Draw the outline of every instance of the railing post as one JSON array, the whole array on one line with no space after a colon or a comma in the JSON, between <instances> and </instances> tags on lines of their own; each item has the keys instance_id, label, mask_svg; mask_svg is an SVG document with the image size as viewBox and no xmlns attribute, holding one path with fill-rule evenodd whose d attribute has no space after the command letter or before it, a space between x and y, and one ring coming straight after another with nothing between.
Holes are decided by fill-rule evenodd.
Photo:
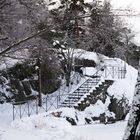
<instances>
[{"instance_id":1,"label":"railing post","mask_svg":"<svg viewBox=\"0 0 140 140\"><path fill-rule=\"evenodd\" d=\"M29 101L27 101L28 113L28 117L30 117L30 110L29 105Z\"/></svg>"},{"instance_id":2,"label":"railing post","mask_svg":"<svg viewBox=\"0 0 140 140\"><path fill-rule=\"evenodd\" d=\"M125 78L126 72L126 67L124 67L124 74L123 78Z\"/></svg>"},{"instance_id":3,"label":"railing post","mask_svg":"<svg viewBox=\"0 0 140 140\"><path fill-rule=\"evenodd\" d=\"M48 97L47 95L46 100L46 113L48 111L47 107L49 107L47 105Z\"/></svg>"},{"instance_id":4,"label":"railing post","mask_svg":"<svg viewBox=\"0 0 140 140\"><path fill-rule=\"evenodd\" d=\"M68 95L70 91L70 87L68 85Z\"/></svg>"},{"instance_id":5,"label":"railing post","mask_svg":"<svg viewBox=\"0 0 140 140\"><path fill-rule=\"evenodd\" d=\"M57 96L57 110L59 107L59 96Z\"/></svg>"},{"instance_id":6,"label":"railing post","mask_svg":"<svg viewBox=\"0 0 140 140\"><path fill-rule=\"evenodd\" d=\"M13 120L15 120L15 108L14 104L12 104L13 108Z\"/></svg>"},{"instance_id":7,"label":"railing post","mask_svg":"<svg viewBox=\"0 0 140 140\"><path fill-rule=\"evenodd\" d=\"M107 67L105 67L105 78L107 78Z\"/></svg>"},{"instance_id":8,"label":"railing post","mask_svg":"<svg viewBox=\"0 0 140 140\"><path fill-rule=\"evenodd\" d=\"M19 105L20 111L20 120L22 118L21 109L21 104Z\"/></svg>"},{"instance_id":9,"label":"railing post","mask_svg":"<svg viewBox=\"0 0 140 140\"><path fill-rule=\"evenodd\" d=\"M61 86L60 85L59 92L59 97L58 95L59 99L60 101L60 93L61 95L60 90Z\"/></svg>"},{"instance_id":10,"label":"railing post","mask_svg":"<svg viewBox=\"0 0 140 140\"><path fill-rule=\"evenodd\" d=\"M112 77L114 80L115 77L114 66L112 66Z\"/></svg>"},{"instance_id":11,"label":"railing post","mask_svg":"<svg viewBox=\"0 0 140 140\"><path fill-rule=\"evenodd\" d=\"M36 114L38 114L38 99L36 97Z\"/></svg>"},{"instance_id":12,"label":"railing post","mask_svg":"<svg viewBox=\"0 0 140 140\"><path fill-rule=\"evenodd\" d=\"M119 65L118 68L118 79L120 79L120 74Z\"/></svg>"},{"instance_id":13,"label":"railing post","mask_svg":"<svg viewBox=\"0 0 140 140\"><path fill-rule=\"evenodd\" d=\"M121 80L123 76L122 66L121 69Z\"/></svg>"}]
</instances>

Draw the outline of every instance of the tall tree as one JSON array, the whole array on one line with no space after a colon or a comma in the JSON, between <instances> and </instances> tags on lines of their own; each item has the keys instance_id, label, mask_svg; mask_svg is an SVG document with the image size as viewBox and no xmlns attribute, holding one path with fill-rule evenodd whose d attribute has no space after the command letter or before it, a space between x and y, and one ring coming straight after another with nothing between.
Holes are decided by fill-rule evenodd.
<instances>
[{"instance_id":1,"label":"tall tree","mask_svg":"<svg viewBox=\"0 0 140 140\"><path fill-rule=\"evenodd\" d=\"M85 0L70 0L72 1L66 0L60 0L61 4L57 8L53 9L50 11L53 21L54 24L52 25L55 25L55 32L57 33L61 33L59 37L54 38L54 42L60 42L58 43L54 46L59 48L59 53L63 59L62 60L62 66L67 84L69 87L71 73L73 69L73 65L74 59L73 55L75 47L76 48L81 48L83 40L83 35L85 31L84 30L83 26L85 21L84 22L84 18L81 17L84 16L86 12L86 8L90 7L89 6L88 4L83 1ZM64 49L67 49L67 51L64 51ZM61 47L64 46L65 48ZM60 41L55 41L58 40ZM54 2L53 4L55 4Z\"/></svg>"},{"instance_id":2,"label":"tall tree","mask_svg":"<svg viewBox=\"0 0 140 140\"><path fill-rule=\"evenodd\" d=\"M81 26L84 25L84 18L82 18L86 13L87 8L88 10L89 4L85 3L84 0L70 0L72 1L66 0L60 0L61 3L59 7L51 10L51 13L53 16L55 24L55 26L60 28L59 29L59 31L64 33L62 40L65 38L65 41L68 43L68 41L72 41L71 42L74 46L71 45L71 47L79 48L82 40L82 33L84 32L84 28ZM66 35L68 40L66 41L66 37ZM58 28L56 30L57 32Z\"/></svg>"},{"instance_id":3,"label":"tall tree","mask_svg":"<svg viewBox=\"0 0 140 140\"><path fill-rule=\"evenodd\" d=\"M121 41L121 32L120 32L122 27L120 25L118 21L122 22L118 19L116 21L116 17L115 17L112 12L112 8L110 2L106 1L103 3L96 1L92 4L91 15L91 16L89 20L89 33L91 37L90 40L91 40L91 44L89 47L89 49L94 51L99 52L111 57L115 56L115 49L121 44L119 44Z\"/></svg>"},{"instance_id":4,"label":"tall tree","mask_svg":"<svg viewBox=\"0 0 140 140\"><path fill-rule=\"evenodd\" d=\"M140 140L140 62L139 60L139 64L138 75L137 82L135 88L135 92L133 100L132 107L131 109L129 118L128 123L126 128L125 133L123 140Z\"/></svg>"}]
</instances>

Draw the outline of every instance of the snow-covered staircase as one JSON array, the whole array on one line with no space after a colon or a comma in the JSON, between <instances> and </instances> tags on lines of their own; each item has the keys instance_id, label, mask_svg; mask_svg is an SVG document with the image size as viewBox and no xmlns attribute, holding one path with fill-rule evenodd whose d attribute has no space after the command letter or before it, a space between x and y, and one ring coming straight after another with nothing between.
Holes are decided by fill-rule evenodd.
<instances>
[{"instance_id":1,"label":"snow-covered staircase","mask_svg":"<svg viewBox=\"0 0 140 140\"><path fill-rule=\"evenodd\" d=\"M74 91L72 93L68 94L64 101L61 103L61 107L74 107L77 102L86 94L89 93L90 90L98 84L100 80L100 76L96 76L93 78L89 78L82 84Z\"/></svg>"},{"instance_id":2,"label":"snow-covered staircase","mask_svg":"<svg viewBox=\"0 0 140 140\"><path fill-rule=\"evenodd\" d=\"M117 66L102 66L104 67L100 67L96 72L96 73L89 78L75 90L74 91L69 93L61 103L59 107L74 107L80 110L84 110L88 104L96 102L97 100L95 99L99 97L97 96L102 96L102 93L105 93L110 85L112 85L114 80L117 79L121 79L125 78L126 70L127 69Z\"/></svg>"},{"instance_id":3,"label":"snow-covered staircase","mask_svg":"<svg viewBox=\"0 0 140 140\"><path fill-rule=\"evenodd\" d=\"M99 99L102 100L104 100L107 93L107 89L112 85L114 81L112 80L105 80L105 81L100 84L99 84L95 87L90 90L89 93L85 94L77 103L77 104L74 105L74 109L75 108L82 111L91 104L95 104Z\"/></svg>"}]
</instances>

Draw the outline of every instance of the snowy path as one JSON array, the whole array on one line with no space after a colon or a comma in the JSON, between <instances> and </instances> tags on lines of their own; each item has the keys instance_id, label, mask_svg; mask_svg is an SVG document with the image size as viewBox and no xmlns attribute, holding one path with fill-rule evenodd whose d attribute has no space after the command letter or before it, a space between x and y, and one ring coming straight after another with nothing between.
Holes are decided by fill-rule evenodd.
<instances>
[{"instance_id":1,"label":"snowy path","mask_svg":"<svg viewBox=\"0 0 140 140\"><path fill-rule=\"evenodd\" d=\"M10 127L6 129L1 129L1 126L0 129L0 140L23 140L27 139L40 140L104 140L122 140L122 138L126 124L126 121L124 121L113 124L106 125L100 124L87 125L79 126L65 127L65 129L53 128L47 128L43 127L39 129L27 130L23 129L24 130L19 129L11 128ZM28 123L26 126L27 127L28 127ZM29 125L30 127L30 124Z\"/></svg>"},{"instance_id":2,"label":"snowy path","mask_svg":"<svg viewBox=\"0 0 140 140\"><path fill-rule=\"evenodd\" d=\"M123 122L119 122L114 124L105 125L101 124L88 125L82 126L76 126L72 128L72 132L73 132L78 135L86 137L86 139L84 140L122 140L123 135L124 133L125 127L127 123L126 121L121 121Z\"/></svg>"}]
</instances>

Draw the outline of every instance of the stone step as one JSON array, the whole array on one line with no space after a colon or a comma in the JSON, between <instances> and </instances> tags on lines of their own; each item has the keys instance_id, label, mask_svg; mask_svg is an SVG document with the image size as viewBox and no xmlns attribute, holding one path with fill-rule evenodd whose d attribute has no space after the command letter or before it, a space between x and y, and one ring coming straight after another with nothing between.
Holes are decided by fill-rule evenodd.
<instances>
[{"instance_id":1,"label":"stone step","mask_svg":"<svg viewBox=\"0 0 140 140\"><path fill-rule=\"evenodd\" d=\"M72 105L73 104L74 106L75 102L65 102L64 100L64 102L60 104L64 105L71 104Z\"/></svg>"},{"instance_id":2,"label":"stone step","mask_svg":"<svg viewBox=\"0 0 140 140\"><path fill-rule=\"evenodd\" d=\"M66 104L62 104L58 106L61 107L73 107L75 105L73 104L74 105Z\"/></svg>"},{"instance_id":3,"label":"stone step","mask_svg":"<svg viewBox=\"0 0 140 140\"><path fill-rule=\"evenodd\" d=\"M100 80L99 81L95 81L83 83L86 84L97 84Z\"/></svg>"},{"instance_id":4,"label":"stone step","mask_svg":"<svg viewBox=\"0 0 140 140\"><path fill-rule=\"evenodd\" d=\"M79 101L82 96L77 96L74 98L75 97L71 97L64 100L66 101L70 100L73 101L71 100L76 101L74 100L78 101Z\"/></svg>"},{"instance_id":5,"label":"stone step","mask_svg":"<svg viewBox=\"0 0 140 140\"><path fill-rule=\"evenodd\" d=\"M67 101L68 103L71 102L69 103L73 102L71 103L79 101L78 97L76 100L76 98L74 99L66 99L64 100L65 104Z\"/></svg>"},{"instance_id":6,"label":"stone step","mask_svg":"<svg viewBox=\"0 0 140 140\"><path fill-rule=\"evenodd\" d=\"M97 78L88 79L87 81L99 80L101 78L99 77Z\"/></svg>"},{"instance_id":7,"label":"stone step","mask_svg":"<svg viewBox=\"0 0 140 140\"><path fill-rule=\"evenodd\" d=\"M98 86L100 87L95 87L95 89L93 90L94 91L89 94L91 95L87 95L87 96L83 98L85 99L79 102L81 103L78 102L77 106L75 103L75 108L80 110L84 110L85 108L89 106L89 104L91 104L95 104L100 97L98 97L99 95L104 96L105 93L110 85L112 85L114 81L110 80L106 80L100 85ZM88 105L86 102L90 102L89 103Z\"/></svg>"},{"instance_id":8,"label":"stone step","mask_svg":"<svg viewBox=\"0 0 140 140\"><path fill-rule=\"evenodd\" d=\"M75 95L67 97L66 99L69 99L80 98L86 94L81 94L79 95Z\"/></svg>"},{"instance_id":9,"label":"stone step","mask_svg":"<svg viewBox=\"0 0 140 140\"><path fill-rule=\"evenodd\" d=\"M89 82L93 82L100 81L100 79L91 79L93 80L88 80L84 83Z\"/></svg>"},{"instance_id":10,"label":"stone step","mask_svg":"<svg viewBox=\"0 0 140 140\"><path fill-rule=\"evenodd\" d=\"M90 87L88 87L80 87L75 91L79 91L88 90L92 87L88 88Z\"/></svg>"},{"instance_id":11,"label":"stone step","mask_svg":"<svg viewBox=\"0 0 140 140\"><path fill-rule=\"evenodd\" d=\"M65 106L63 105L68 106L73 106L78 102L64 102L60 105L62 105Z\"/></svg>"},{"instance_id":12,"label":"stone step","mask_svg":"<svg viewBox=\"0 0 140 140\"><path fill-rule=\"evenodd\" d=\"M82 90L78 91L80 90L77 91L77 90L73 92L73 94L77 94L80 93L78 94L83 93L81 94L87 93L90 89L86 90Z\"/></svg>"},{"instance_id":13,"label":"stone step","mask_svg":"<svg viewBox=\"0 0 140 140\"><path fill-rule=\"evenodd\" d=\"M86 94L84 93L88 93L92 87L97 85L97 84L100 80L100 78L96 78L98 79L89 79L77 89L65 99L61 105L63 107L73 107L75 104L76 106L76 104L81 98L82 97ZM83 102L80 103L84 104L84 100ZM97 90L99 90L98 87L97 88ZM96 89L94 90L92 91L96 91ZM87 96L90 97L90 96L91 95ZM79 103L78 106L80 105Z\"/></svg>"},{"instance_id":14,"label":"stone step","mask_svg":"<svg viewBox=\"0 0 140 140\"><path fill-rule=\"evenodd\" d=\"M88 86L83 86L79 87L79 89L84 90L85 89L86 90L92 88L92 86L86 87ZM77 88L77 90L78 90L78 89Z\"/></svg>"}]
</instances>

